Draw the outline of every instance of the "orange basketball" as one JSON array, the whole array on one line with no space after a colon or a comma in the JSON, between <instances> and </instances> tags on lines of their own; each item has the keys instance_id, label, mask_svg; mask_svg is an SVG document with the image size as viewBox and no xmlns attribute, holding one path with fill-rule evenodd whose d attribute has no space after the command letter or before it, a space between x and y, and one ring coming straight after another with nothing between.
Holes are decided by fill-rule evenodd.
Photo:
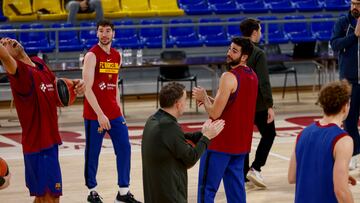
<instances>
[{"instance_id":1,"label":"orange basketball","mask_svg":"<svg viewBox=\"0 0 360 203\"><path fill-rule=\"evenodd\" d=\"M9 171L8 166L5 160L0 157L0 176L3 177L7 175L8 175Z\"/></svg>"}]
</instances>

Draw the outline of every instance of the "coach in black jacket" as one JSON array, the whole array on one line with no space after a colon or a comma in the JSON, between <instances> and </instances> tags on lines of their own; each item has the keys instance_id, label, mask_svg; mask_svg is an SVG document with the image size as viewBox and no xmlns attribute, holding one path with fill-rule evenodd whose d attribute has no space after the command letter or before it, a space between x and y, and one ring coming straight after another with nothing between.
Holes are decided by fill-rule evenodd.
<instances>
[{"instance_id":1,"label":"coach in black jacket","mask_svg":"<svg viewBox=\"0 0 360 203\"><path fill-rule=\"evenodd\" d=\"M160 92L160 104L161 108L147 120L143 133L142 144L143 185L144 193L144 198L146 203L182 203L187 202L187 169L193 166L199 159L208 146L210 139L214 138L224 127L224 120L219 120L212 122L209 120L205 122L202 128L202 132L188 133L183 132L177 120L183 113L186 104L186 94L185 87L178 83L170 83L164 86ZM189 144L186 140L190 140L194 145Z\"/></svg>"},{"instance_id":2,"label":"coach in black jacket","mask_svg":"<svg viewBox=\"0 0 360 203\"><path fill-rule=\"evenodd\" d=\"M344 79L348 80L352 87L352 93L350 103L350 110L348 115L344 123L344 127L345 129L353 139L354 143L354 148L353 155L360 154L360 139L358 127L360 108L360 49L359 51L360 43L360 0L352 0L351 5L350 12L345 16L340 17L334 26L331 39L331 45L334 51L338 52L339 60L339 69L340 79ZM355 168L356 166L356 158L355 160Z\"/></svg>"}]
</instances>

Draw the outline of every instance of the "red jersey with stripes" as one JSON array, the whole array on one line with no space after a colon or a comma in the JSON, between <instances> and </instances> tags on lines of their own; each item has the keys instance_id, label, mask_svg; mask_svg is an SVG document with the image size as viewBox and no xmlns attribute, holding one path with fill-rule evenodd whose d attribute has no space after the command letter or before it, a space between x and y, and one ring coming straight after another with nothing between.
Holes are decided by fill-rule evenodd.
<instances>
[{"instance_id":1,"label":"red jersey with stripes","mask_svg":"<svg viewBox=\"0 0 360 203\"><path fill-rule=\"evenodd\" d=\"M110 54L106 53L99 45L95 45L88 51L94 53L96 57L96 64L92 89L96 97L98 103L100 107L106 116L111 120L116 118L122 116L121 112L120 107L117 103L116 96L117 81L121 63L121 57L119 53L116 49L112 48L110 50ZM83 115L85 119L92 120L97 120L97 116L95 112L92 108L87 99L85 97L84 106L84 111Z\"/></svg>"},{"instance_id":2,"label":"red jersey with stripes","mask_svg":"<svg viewBox=\"0 0 360 203\"><path fill-rule=\"evenodd\" d=\"M336 124L330 124L322 126L318 121L305 128L298 136L295 149L296 157L296 184L295 201L296 203L305 202L325 202L327 203L338 202L334 191L333 174L334 161L333 152L335 146L338 140L345 136L349 135Z\"/></svg>"},{"instance_id":3,"label":"red jersey with stripes","mask_svg":"<svg viewBox=\"0 0 360 203\"><path fill-rule=\"evenodd\" d=\"M219 135L212 140L208 149L213 151L222 152L230 154L242 154L250 152L254 122L255 111L258 88L258 80L256 74L251 68L243 66L239 66L230 70L230 72L236 76L237 82L237 88L235 92L231 94L225 107L219 119L225 120L225 127Z\"/></svg>"},{"instance_id":4,"label":"red jersey with stripes","mask_svg":"<svg viewBox=\"0 0 360 203\"><path fill-rule=\"evenodd\" d=\"M35 67L26 64L20 61L17 61L17 70L14 75L8 74L8 76L18 116L22 130L22 139L23 153L28 154L38 152L44 149L48 149L57 144L62 144L58 129L57 104L58 103L55 90L55 76L41 59L37 57L32 57L31 60L35 63Z\"/></svg>"}]
</instances>

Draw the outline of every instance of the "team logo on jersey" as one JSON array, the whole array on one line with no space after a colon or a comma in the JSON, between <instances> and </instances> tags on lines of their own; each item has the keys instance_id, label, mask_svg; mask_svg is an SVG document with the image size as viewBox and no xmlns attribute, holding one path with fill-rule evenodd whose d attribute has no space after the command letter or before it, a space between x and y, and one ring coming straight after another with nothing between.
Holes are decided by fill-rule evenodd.
<instances>
[{"instance_id":1,"label":"team logo on jersey","mask_svg":"<svg viewBox=\"0 0 360 203\"><path fill-rule=\"evenodd\" d=\"M40 86L41 91L45 92L46 90L46 85L43 83L41 83Z\"/></svg>"},{"instance_id":2,"label":"team logo on jersey","mask_svg":"<svg viewBox=\"0 0 360 203\"><path fill-rule=\"evenodd\" d=\"M55 183L55 189L57 190L61 190L61 183Z\"/></svg>"},{"instance_id":3,"label":"team logo on jersey","mask_svg":"<svg viewBox=\"0 0 360 203\"><path fill-rule=\"evenodd\" d=\"M103 90L107 87L105 83L106 82L102 82L99 84L99 88L102 90Z\"/></svg>"},{"instance_id":4,"label":"team logo on jersey","mask_svg":"<svg viewBox=\"0 0 360 203\"><path fill-rule=\"evenodd\" d=\"M118 74L119 72L119 65L118 63L110 62L109 61L111 60L107 60L107 62L102 62L104 61L99 62L99 72L102 73Z\"/></svg>"}]
</instances>

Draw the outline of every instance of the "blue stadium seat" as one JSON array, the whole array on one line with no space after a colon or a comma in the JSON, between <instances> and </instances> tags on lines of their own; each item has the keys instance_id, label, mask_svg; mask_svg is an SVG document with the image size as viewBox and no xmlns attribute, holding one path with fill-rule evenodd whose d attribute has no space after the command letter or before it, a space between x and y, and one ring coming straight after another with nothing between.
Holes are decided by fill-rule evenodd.
<instances>
[{"instance_id":1,"label":"blue stadium seat","mask_svg":"<svg viewBox=\"0 0 360 203\"><path fill-rule=\"evenodd\" d=\"M186 26L184 27L170 27L169 30L169 34L167 44L167 46L171 46L173 44L177 46L178 47L198 47L203 45L202 41L199 38L194 26ZM170 24L184 24L193 23L191 19L172 19L174 20L170 20Z\"/></svg>"},{"instance_id":2,"label":"blue stadium seat","mask_svg":"<svg viewBox=\"0 0 360 203\"><path fill-rule=\"evenodd\" d=\"M90 49L93 46L98 43L97 33L96 28L96 23L94 22L81 22L80 25L82 27L92 27L88 30L81 30L80 33L80 39L82 43L83 43L86 48L86 49Z\"/></svg>"},{"instance_id":3,"label":"blue stadium seat","mask_svg":"<svg viewBox=\"0 0 360 203\"><path fill-rule=\"evenodd\" d=\"M350 2L348 2L344 0L324 0L324 6L325 10L330 11L344 11L349 10L350 6Z\"/></svg>"},{"instance_id":4,"label":"blue stadium seat","mask_svg":"<svg viewBox=\"0 0 360 203\"><path fill-rule=\"evenodd\" d=\"M296 9L292 4L290 1L286 0L275 0L277 1L271 0L269 0L265 3L268 3L271 13L283 13L294 12Z\"/></svg>"},{"instance_id":5,"label":"blue stadium seat","mask_svg":"<svg viewBox=\"0 0 360 203\"><path fill-rule=\"evenodd\" d=\"M288 43L289 39L288 38L284 33L283 28L283 24L280 24L276 22L277 23L269 23L268 26L268 43L271 44L275 44ZM262 21L268 21L277 20L279 19L275 16L261 16L257 18ZM261 23L262 30L262 34L263 32L265 34L266 30L265 23ZM261 40L265 41L265 36L261 38L263 39Z\"/></svg>"},{"instance_id":6,"label":"blue stadium seat","mask_svg":"<svg viewBox=\"0 0 360 203\"><path fill-rule=\"evenodd\" d=\"M142 44L148 48L161 48L162 46L162 28L160 27L156 27L158 28L141 28L139 37ZM147 20L142 20L141 23L143 25L150 25L163 24L163 21L160 19L145 19Z\"/></svg>"},{"instance_id":7,"label":"blue stadium seat","mask_svg":"<svg viewBox=\"0 0 360 203\"><path fill-rule=\"evenodd\" d=\"M292 1L295 5L296 9L301 12L306 12L321 11L323 9L323 5L318 2L320 1L316 0L292 0Z\"/></svg>"},{"instance_id":8,"label":"blue stadium seat","mask_svg":"<svg viewBox=\"0 0 360 203\"><path fill-rule=\"evenodd\" d=\"M236 14L240 13L241 10L235 2L235 0L208 0L208 2L211 8L214 12L214 13L219 14Z\"/></svg>"},{"instance_id":9,"label":"blue stadium seat","mask_svg":"<svg viewBox=\"0 0 360 203\"><path fill-rule=\"evenodd\" d=\"M178 0L179 6L180 8L184 10L187 15L198 15L211 14L212 12L212 11L209 7L207 0Z\"/></svg>"},{"instance_id":10,"label":"blue stadium seat","mask_svg":"<svg viewBox=\"0 0 360 203\"><path fill-rule=\"evenodd\" d=\"M76 51L82 51L84 48L84 46L80 41L78 36L78 32L73 30L68 30L64 31L60 31L58 32L59 36L59 52ZM51 26L53 28L63 28L68 29L66 28L71 28L74 26L70 23L66 23L58 24L60 23L56 23ZM50 45L53 46L55 45L55 32L51 32L50 35Z\"/></svg>"},{"instance_id":11,"label":"blue stadium seat","mask_svg":"<svg viewBox=\"0 0 360 203\"><path fill-rule=\"evenodd\" d=\"M237 17L235 18L230 18L229 17L228 22L237 22L237 24L233 25L228 25L227 28L228 38L230 38L230 39L237 36L241 36L240 26L239 25L241 21L245 19L245 17Z\"/></svg>"},{"instance_id":12,"label":"blue stadium seat","mask_svg":"<svg viewBox=\"0 0 360 203\"><path fill-rule=\"evenodd\" d=\"M228 46L230 43L230 41L225 30L224 26L220 25L207 25L203 26L199 26L199 34L200 38L204 43L207 46ZM200 19L200 23L220 22L222 21L218 18L202 18L204 19Z\"/></svg>"},{"instance_id":13,"label":"blue stadium seat","mask_svg":"<svg viewBox=\"0 0 360 203\"><path fill-rule=\"evenodd\" d=\"M288 22L284 23L284 30L285 32L288 36L291 42L295 43L304 42L316 41L316 39L314 35L312 35L312 34L308 28L305 18L303 15L295 15L291 16L285 16L284 19L287 20L293 20L300 19L305 21L303 22Z\"/></svg>"},{"instance_id":14,"label":"blue stadium seat","mask_svg":"<svg viewBox=\"0 0 360 203\"><path fill-rule=\"evenodd\" d=\"M137 31L135 28L116 28L115 31L115 38L113 42L114 47L128 48L131 49L142 48L143 46L139 39ZM122 21L118 21L114 22L115 27L116 26L123 25L133 25L133 21L129 20L124 20Z\"/></svg>"},{"instance_id":15,"label":"blue stadium seat","mask_svg":"<svg viewBox=\"0 0 360 203\"><path fill-rule=\"evenodd\" d=\"M329 41L331 37L333 27L335 22L333 21L328 21L324 22L312 22L311 25L311 30L312 32L316 37L319 41ZM322 15L315 15L311 18L316 19L321 19L332 18L334 17L330 14L326 14Z\"/></svg>"},{"instance_id":16,"label":"blue stadium seat","mask_svg":"<svg viewBox=\"0 0 360 203\"><path fill-rule=\"evenodd\" d=\"M0 37L5 38L3 37L8 37L13 39L17 39L15 31L14 33L10 32L6 33L0 33ZM10 29L14 29L12 25L8 25L2 24L4 25L0 25L0 30Z\"/></svg>"},{"instance_id":17,"label":"blue stadium seat","mask_svg":"<svg viewBox=\"0 0 360 203\"><path fill-rule=\"evenodd\" d=\"M241 9L243 13L267 13L269 9L268 9L267 5L262 1L264 0L234 0L236 1L238 5Z\"/></svg>"},{"instance_id":18,"label":"blue stadium seat","mask_svg":"<svg viewBox=\"0 0 360 203\"><path fill-rule=\"evenodd\" d=\"M50 45L48 37L46 32L21 32L19 35L19 41L23 46L25 50L28 54L35 54L41 51L42 52L46 53L51 52L53 51L55 47L54 45ZM35 30L44 28L43 24L37 23L33 23L35 24L24 24L19 27L22 29L33 29Z\"/></svg>"}]
</instances>

